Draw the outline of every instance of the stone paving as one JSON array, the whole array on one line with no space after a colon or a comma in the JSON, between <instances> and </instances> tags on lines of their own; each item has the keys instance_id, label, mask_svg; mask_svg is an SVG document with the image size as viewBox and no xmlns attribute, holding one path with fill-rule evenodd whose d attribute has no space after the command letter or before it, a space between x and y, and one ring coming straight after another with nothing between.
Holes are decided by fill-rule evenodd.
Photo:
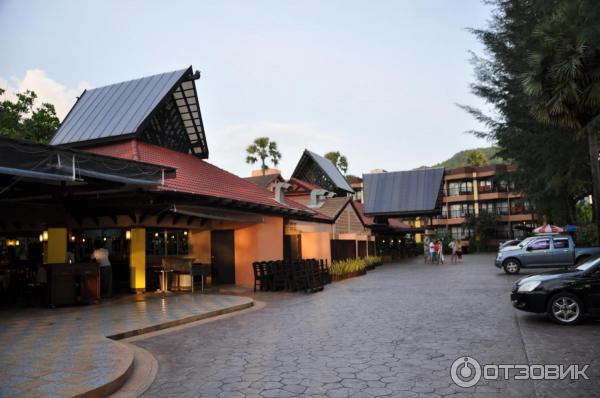
<instances>
[{"instance_id":1,"label":"stone paving","mask_svg":"<svg viewBox=\"0 0 600 398\"><path fill-rule=\"evenodd\" d=\"M365 276L328 285L322 293L313 294L261 293L252 297L268 303L264 309L142 340L134 343L152 352L159 362L158 375L144 397L368 397L381 396L404 397L576 397L597 396L600 392L600 367L597 361L600 353L600 323L591 320L575 327L553 325L542 316L520 312L512 308L507 294L516 277L506 275L492 266L493 255L467 255L463 264L439 266L425 265L418 260L382 266ZM566 381L480 381L475 387L461 388L453 384L450 377L450 366L455 359L465 355L471 356L481 363L525 364L538 362L548 364L591 363L587 373L591 379L573 383Z\"/></svg>"},{"instance_id":2,"label":"stone paving","mask_svg":"<svg viewBox=\"0 0 600 398\"><path fill-rule=\"evenodd\" d=\"M0 312L0 397L58 397L73 396L94 391L105 391L106 386L127 375L133 360L133 352L129 347L104 336L121 337L178 323L187 320L198 319L208 315L250 306L252 302L250 298L235 296L188 294L174 294L164 298L160 295L149 294L108 301L97 305L51 309L13 309Z\"/></svg>"}]
</instances>

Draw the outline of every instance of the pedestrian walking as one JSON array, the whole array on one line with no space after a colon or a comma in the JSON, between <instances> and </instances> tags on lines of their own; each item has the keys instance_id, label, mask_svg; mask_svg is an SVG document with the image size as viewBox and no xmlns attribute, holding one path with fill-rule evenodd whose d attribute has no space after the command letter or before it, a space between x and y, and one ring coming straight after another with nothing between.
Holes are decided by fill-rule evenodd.
<instances>
[{"instance_id":1,"label":"pedestrian walking","mask_svg":"<svg viewBox=\"0 0 600 398\"><path fill-rule=\"evenodd\" d=\"M458 262L458 253L457 255L458 249L458 245L456 240L454 239L449 243L449 247L451 250L451 263L453 264L457 264Z\"/></svg>"},{"instance_id":2,"label":"pedestrian walking","mask_svg":"<svg viewBox=\"0 0 600 398\"><path fill-rule=\"evenodd\" d=\"M443 253L443 245L441 240L437 240L435 248L436 248L436 253L438 264L444 264L445 262L444 256Z\"/></svg>"},{"instance_id":3,"label":"pedestrian walking","mask_svg":"<svg viewBox=\"0 0 600 398\"><path fill-rule=\"evenodd\" d=\"M429 247L429 249L430 261L432 265L436 259L436 252L435 245L432 240L431 242L430 240Z\"/></svg>"}]
</instances>

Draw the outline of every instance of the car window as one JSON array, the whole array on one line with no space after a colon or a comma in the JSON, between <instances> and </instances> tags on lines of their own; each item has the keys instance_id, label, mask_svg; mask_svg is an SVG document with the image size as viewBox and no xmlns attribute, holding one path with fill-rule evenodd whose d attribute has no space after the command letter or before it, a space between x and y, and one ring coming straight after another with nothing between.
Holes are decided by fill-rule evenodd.
<instances>
[{"instance_id":1,"label":"car window","mask_svg":"<svg viewBox=\"0 0 600 398\"><path fill-rule=\"evenodd\" d=\"M555 250L556 249L560 249L569 248L569 239L567 238L555 238L553 241Z\"/></svg>"},{"instance_id":2,"label":"car window","mask_svg":"<svg viewBox=\"0 0 600 398\"><path fill-rule=\"evenodd\" d=\"M540 239L531 243L529 246L532 250L545 250L549 249L550 245L549 239Z\"/></svg>"},{"instance_id":3,"label":"car window","mask_svg":"<svg viewBox=\"0 0 600 398\"><path fill-rule=\"evenodd\" d=\"M530 241L536 238L529 237L527 238L526 238L517 245L522 248L522 247L526 246L529 242L532 242Z\"/></svg>"}]
</instances>

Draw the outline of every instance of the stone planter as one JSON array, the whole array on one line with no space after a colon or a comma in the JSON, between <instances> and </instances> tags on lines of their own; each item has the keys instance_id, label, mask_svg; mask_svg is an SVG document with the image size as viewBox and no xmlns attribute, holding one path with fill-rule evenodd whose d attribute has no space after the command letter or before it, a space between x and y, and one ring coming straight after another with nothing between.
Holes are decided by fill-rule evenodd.
<instances>
[{"instance_id":1,"label":"stone planter","mask_svg":"<svg viewBox=\"0 0 600 398\"><path fill-rule=\"evenodd\" d=\"M366 274L366 270L362 270L364 271L359 271L348 273L341 275L332 275L332 281L338 281L364 275Z\"/></svg>"}]
</instances>

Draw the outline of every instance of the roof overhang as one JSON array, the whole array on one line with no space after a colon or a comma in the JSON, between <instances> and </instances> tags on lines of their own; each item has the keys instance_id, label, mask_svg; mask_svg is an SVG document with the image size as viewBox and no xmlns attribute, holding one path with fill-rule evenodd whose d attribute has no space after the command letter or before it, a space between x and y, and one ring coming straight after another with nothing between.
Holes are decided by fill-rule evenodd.
<instances>
[{"instance_id":1,"label":"roof overhang","mask_svg":"<svg viewBox=\"0 0 600 398\"><path fill-rule=\"evenodd\" d=\"M154 186L161 185L166 178L172 178L175 174L175 169L141 162L117 158L71 149L60 148L48 145L0 137L0 174L16 177L17 181L24 180L47 184L64 183L68 185L85 185L90 180L114 182L135 186Z\"/></svg>"},{"instance_id":2,"label":"roof overhang","mask_svg":"<svg viewBox=\"0 0 600 398\"><path fill-rule=\"evenodd\" d=\"M210 219L222 221L227 221L252 224L255 224L264 222L264 217L258 214L226 210L202 206L184 205L173 204L169 210L171 212L178 214L204 219Z\"/></svg>"}]
</instances>

